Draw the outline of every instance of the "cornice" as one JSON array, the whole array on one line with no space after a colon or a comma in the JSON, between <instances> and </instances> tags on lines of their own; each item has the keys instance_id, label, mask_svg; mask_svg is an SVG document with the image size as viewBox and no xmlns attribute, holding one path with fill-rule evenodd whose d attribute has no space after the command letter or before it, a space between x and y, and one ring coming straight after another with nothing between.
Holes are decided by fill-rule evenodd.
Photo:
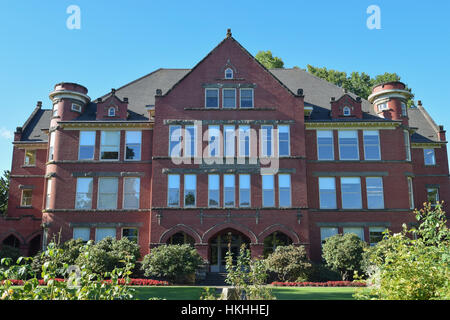
<instances>
[{"instance_id":1,"label":"cornice","mask_svg":"<svg viewBox=\"0 0 450 320\"><path fill-rule=\"evenodd\" d=\"M70 121L64 122L59 122L60 127L66 130L80 130L84 129L107 128L115 128L126 129L128 128L133 129L137 128L150 130L153 129L153 122L145 121Z\"/></svg>"},{"instance_id":2,"label":"cornice","mask_svg":"<svg viewBox=\"0 0 450 320\"><path fill-rule=\"evenodd\" d=\"M342 122L338 122L335 121L331 122L305 122L305 130L313 130L325 128L330 129L339 129L343 128L360 129L395 129L401 125L401 122L386 122L362 121Z\"/></svg>"}]
</instances>

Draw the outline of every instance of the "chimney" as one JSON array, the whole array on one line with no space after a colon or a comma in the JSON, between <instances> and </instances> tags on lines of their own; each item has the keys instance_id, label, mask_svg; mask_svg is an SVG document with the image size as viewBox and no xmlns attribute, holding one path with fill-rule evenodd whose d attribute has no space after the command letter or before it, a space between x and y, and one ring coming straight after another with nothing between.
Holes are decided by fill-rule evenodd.
<instances>
[{"instance_id":1,"label":"chimney","mask_svg":"<svg viewBox=\"0 0 450 320\"><path fill-rule=\"evenodd\" d=\"M36 107L37 109L41 109L42 105L42 101L37 101Z\"/></svg>"},{"instance_id":2,"label":"chimney","mask_svg":"<svg viewBox=\"0 0 450 320\"><path fill-rule=\"evenodd\" d=\"M446 130L445 132L444 127L445 126L441 125L439 127L439 137L440 141L446 141Z\"/></svg>"},{"instance_id":3,"label":"chimney","mask_svg":"<svg viewBox=\"0 0 450 320\"><path fill-rule=\"evenodd\" d=\"M232 35L230 27L229 29L228 27L226 37L229 38L231 38Z\"/></svg>"},{"instance_id":4,"label":"chimney","mask_svg":"<svg viewBox=\"0 0 450 320\"><path fill-rule=\"evenodd\" d=\"M160 89L156 89L156 96L162 96L162 90Z\"/></svg>"},{"instance_id":5,"label":"chimney","mask_svg":"<svg viewBox=\"0 0 450 320\"><path fill-rule=\"evenodd\" d=\"M128 98L126 97L123 98L124 103L128 103Z\"/></svg>"},{"instance_id":6,"label":"chimney","mask_svg":"<svg viewBox=\"0 0 450 320\"><path fill-rule=\"evenodd\" d=\"M297 91L297 96L301 97L305 96L303 94L303 89L302 88L298 88Z\"/></svg>"}]
</instances>

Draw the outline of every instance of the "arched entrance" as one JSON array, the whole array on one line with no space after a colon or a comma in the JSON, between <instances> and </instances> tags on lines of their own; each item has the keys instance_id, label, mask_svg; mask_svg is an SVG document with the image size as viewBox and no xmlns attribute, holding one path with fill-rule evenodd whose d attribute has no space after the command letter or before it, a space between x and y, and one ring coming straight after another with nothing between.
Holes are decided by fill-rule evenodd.
<instances>
[{"instance_id":1,"label":"arched entrance","mask_svg":"<svg viewBox=\"0 0 450 320\"><path fill-rule=\"evenodd\" d=\"M275 231L264 239L264 244L263 257L267 259L267 256L275 251L276 247L281 246L286 246L292 244L292 240L285 234L281 232L277 231Z\"/></svg>"},{"instance_id":2,"label":"arched entrance","mask_svg":"<svg viewBox=\"0 0 450 320\"><path fill-rule=\"evenodd\" d=\"M2 244L5 245L16 248L19 248L20 246L20 240L12 234L11 235L7 237L7 238L3 240Z\"/></svg>"},{"instance_id":3,"label":"arched entrance","mask_svg":"<svg viewBox=\"0 0 450 320\"><path fill-rule=\"evenodd\" d=\"M250 239L246 236L240 232L233 229L226 229L217 234L216 236L212 237L209 243L210 271L213 272L222 272L226 271L225 266L225 260L227 252L230 249L235 258L239 253L240 248L242 244L250 245Z\"/></svg>"},{"instance_id":4,"label":"arched entrance","mask_svg":"<svg viewBox=\"0 0 450 320\"><path fill-rule=\"evenodd\" d=\"M184 232L178 232L169 237L167 241L167 244L178 245L189 244L193 246L194 246L195 242L194 238Z\"/></svg>"}]
</instances>

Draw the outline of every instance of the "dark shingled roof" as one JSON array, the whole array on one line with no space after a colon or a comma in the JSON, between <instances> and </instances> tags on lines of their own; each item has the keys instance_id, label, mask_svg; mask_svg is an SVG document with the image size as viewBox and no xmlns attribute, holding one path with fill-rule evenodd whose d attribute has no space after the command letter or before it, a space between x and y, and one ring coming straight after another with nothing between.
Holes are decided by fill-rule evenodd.
<instances>
[{"instance_id":1,"label":"dark shingled roof","mask_svg":"<svg viewBox=\"0 0 450 320\"><path fill-rule=\"evenodd\" d=\"M309 121L332 121L330 117L330 100L332 96L338 99L345 93L342 88L310 74L302 69L295 68L291 69L273 69L269 70L274 76L292 92L297 92L297 89L302 88L305 96L305 106L314 107ZM189 69L166 69L160 68L151 73L144 76L117 89L114 94L121 99L127 97L129 101L129 121L148 120L146 106L155 104L156 89L161 89L163 95L167 92L191 70ZM439 141L438 134L439 128L434 122L422 106L408 109L409 122L411 127L417 128L417 132L412 135L412 142L428 142ZM51 110L39 110L30 117L29 123L24 128L23 141L47 141L47 135L40 130L49 128L51 114ZM371 103L365 99L361 99L363 115L363 121L390 121L377 116ZM76 121L91 121L96 119L96 102L90 102L87 107L86 111L78 117ZM101 97L104 100L108 98L111 92ZM352 97L356 98L355 94L348 92Z\"/></svg>"}]
</instances>

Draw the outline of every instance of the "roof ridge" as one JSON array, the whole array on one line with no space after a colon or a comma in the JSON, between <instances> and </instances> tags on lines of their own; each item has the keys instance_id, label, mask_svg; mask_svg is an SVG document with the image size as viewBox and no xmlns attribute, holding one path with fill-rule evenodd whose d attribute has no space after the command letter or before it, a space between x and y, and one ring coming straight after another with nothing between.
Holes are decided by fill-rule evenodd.
<instances>
[{"instance_id":1,"label":"roof ridge","mask_svg":"<svg viewBox=\"0 0 450 320\"><path fill-rule=\"evenodd\" d=\"M439 126L435 123L433 119L422 105L418 105L417 108L423 115L424 117L427 121L433 128L438 136L439 136Z\"/></svg>"}]
</instances>

